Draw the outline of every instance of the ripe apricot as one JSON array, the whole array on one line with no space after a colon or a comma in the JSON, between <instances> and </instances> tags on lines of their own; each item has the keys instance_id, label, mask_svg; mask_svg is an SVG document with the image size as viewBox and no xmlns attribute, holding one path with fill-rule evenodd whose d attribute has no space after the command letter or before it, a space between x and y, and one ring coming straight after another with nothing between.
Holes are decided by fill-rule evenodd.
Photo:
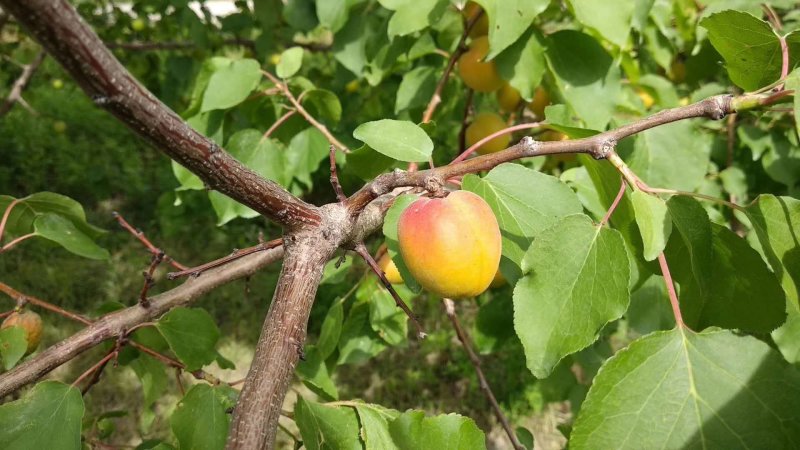
<instances>
[{"instance_id":1,"label":"ripe apricot","mask_svg":"<svg viewBox=\"0 0 800 450\"><path fill-rule=\"evenodd\" d=\"M497 99L501 109L507 112L514 112L521 101L521 94L507 82L496 92Z\"/></svg>"},{"instance_id":2,"label":"ripe apricot","mask_svg":"<svg viewBox=\"0 0 800 450\"><path fill-rule=\"evenodd\" d=\"M487 35L489 30L488 15L484 12L469 32L470 37L474 38ZM482 8L476 3L472 1L468 1L463 11L464 15L468 21L481 12Z\"/></svg>"},{"instance_id":3,"label":"ripe apricot","mask_svg":"<svg viewBox=\"0 0 800 450\"><path fill-rule=\"evenodd\" d=\"M545 115L544 113L546 106L550 105L551 101L550 97L548 93L545 89L540 86L535 90L533 99L528 105L528 107L535 115L537 119L544 119Z\"/></svg>"},{"instance_id":4,"label":"ripe apricot","mask_svg":"<svg viewBox=\"0 0 800 450\"><path fill-rule=\"evenodd\" d=\"M470 125L466 128L465 137L467 146L470 147L482 139L496 132L506 128L506 124L499 115L492 113L482 113L477 115ZM492 139L480 146L477 150L478 153L483 154L493 153L507 148L510 141L510 134L505 134Z\"/></svg>"},{"instance_id":5,"label":"ripe apricot","mask_svg":"<svg viewBox=\"0 0 800 450\"><path fill-rule=\"evenodd\" d=\"M650 93L645 90L641 88L637 88L637 94L641 100L645 108L646 109L650 109L654 105L655 101L653 97Z\"/></svg>"},{"instance_id":6,"label":"ripe apricot","mask_svg":"<svg viewBox=\"0 0 800 450\"><path fill-rule=\"evenodd\" d=\"M406 266L421 286L436 295L449 298L460 298L476 296L488 288L497 272L501 255L501 236L497 221L489 205L480 197L468 191L457 191L444 198L420 198L406 208L398 220L398 236L400 251Z\"/></svg>"},{"instance_id":7,"label":"ripe apricot","mask_svg":"<svg viewBox=\"0 0 800 450\"><path fill-rule=\"evenodd\" d=\"M473 40L468 49L458 60L458 67L459 73L462 79L467 86L479 92L492 92L502 87L503 81L498 72L494 61L483 61L489 50L489 42L487 37L483 36Z\"/></svg>"},{"instance_id":8,"label":"ripe apricot","mask_svg":"<svg viewBox=\"0 0 800 450\"><path fill-rule=\"evenodd\" d=\"M16 311L10 314L0 325L0 330L14 326L21 327L25 332L27 344L26 355L32 353L38 346L41 340L43 326L41 318L38 314L32 311L23 310L18 312Z\"/></svg>"},{"instance_id":9,"label":"ripe apricot","mask_svg":"<svg viewBox=\"0 0 800 450\"><path fill-rule=\"evenodd\" d=\"M379 267L384 273L388 281L392 284L400 284L405 283L396 265L389 255L388 252L384 251L377 263ZM385 245L381 247L385 249Z\"/></svg>"}]
</instances>

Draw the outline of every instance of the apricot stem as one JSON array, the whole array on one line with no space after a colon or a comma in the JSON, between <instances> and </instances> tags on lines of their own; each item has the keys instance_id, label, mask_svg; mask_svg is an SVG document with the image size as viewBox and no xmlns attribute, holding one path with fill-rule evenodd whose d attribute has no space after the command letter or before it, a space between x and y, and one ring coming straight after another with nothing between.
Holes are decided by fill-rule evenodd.
<instances>
[{"instance_id":1,"label":"apricot stem","mask_svg":"<svg viewBox=\"0 0 800 450\"><path fill-rule=\"evenodd\" d=\"M619 203L623 197L626 190L627 184L624 177L621 177L621 183L620 188L617 195L604 216L600 221L599 226L601 227L607 224L611 216L617 207L618 207Z\"/></svg>"}]
</instances>

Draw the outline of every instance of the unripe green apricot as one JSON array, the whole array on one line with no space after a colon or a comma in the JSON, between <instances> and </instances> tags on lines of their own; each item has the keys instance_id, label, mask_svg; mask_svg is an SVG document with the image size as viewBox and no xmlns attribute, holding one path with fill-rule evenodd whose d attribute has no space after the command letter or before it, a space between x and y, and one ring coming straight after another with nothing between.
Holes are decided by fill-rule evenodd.
<instances>
[{"instance_id":1,"label":"unripe green apricot","mask_svg":"<svg viewBox=\"0 0 800 450\"><path fill-rule=\"evenodd\" d=\"M39 346L41 339L43 327L41 317L33 311L21 310L20 312L15 311L4 320L0 326L0 330L14 326L21 327L25 332L27 344L26 355L32 353Z\"/></svg>"},{"instance_id":2,"label":"unripe green apricot","mask_svg":"<svg viewBox=\"0 0 800 450\"><path fill-rule=\"evenodd\" d=\"M489 205L480 197L468 191L456 191L443 198L420 198L406 208L398 220L398 238L401 255L410 272L422 287L436 295L448 298L462 298L475 296L486 290L492 282L498 270L501 253L501 235L497 221Z\"/></svg>"}]
</instances>

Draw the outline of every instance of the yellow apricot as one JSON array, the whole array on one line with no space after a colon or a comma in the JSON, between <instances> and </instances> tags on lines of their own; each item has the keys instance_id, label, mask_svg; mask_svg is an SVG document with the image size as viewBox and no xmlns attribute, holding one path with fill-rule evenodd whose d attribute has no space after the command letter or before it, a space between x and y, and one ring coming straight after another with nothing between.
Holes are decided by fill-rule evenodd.
<instances>
[{"instance_id":1,"label":"yellow apricot","mask_svg":"<svg viewBox=\"0 0 800 450\"><path fill-rule=\"evenodd\" d=\"M398 237L401 255L410 272L423 288L438 296L449 298L473 297L485 291L490 285L498 269L501 253L501 236L497 221L489 205L480 197L468 191L457 191L444 198L420 198L406 208L398 220Z\"/></svg>"},{"instance_id":2,"label":"yellow apricot","mask_svg":"<svg viewBox=\"0 0 800 450\"><path fill-rule=\"evenodd\" d=\"M499 115L492 113L481 113L475 117L471 124L467 128L465 134L466 145L470 147L482 139L496 132L506 128L506 124ZM495 137L482 145L476 150L480 154L484 154L493 153L504 149L508 147L510 140L510 134L506 134Z\"/></svg>"},{"instance_id":3,"label":"yellow apricot","mask_svg":"<svg viewBox=\"0 0 800 450\"><path fill-rule=\"evenodd\" d=\"M536 136L536 140L543 141L557 141L568 140L569 138L568 136L562 133L552 129L548 129Z\"/></svg>"},{"instance_id":4,"label":"yellow apricot","mask_svg":"<svg viewBox=\"0 0 800 450\"><path fill-rule=\"evenodd\" d=\"M645 90L641 88L637 88L637 94L641 100L645 108L645 109L649 109L655 104L655 100L651 94Z\"/></svg>"},{"instance_id":5,"label":"yellow apricot","mask_svg":"<svg viewBox=\"0 0 800 450\"><path fill-rule=\"evenodd\" d=\"M485 56L488 54L489 48L488 38L484 36L473 40L468 49L458 60L458 67L459 73L462 79L467 86L479 92L492 92L502 87L503 81L498 72L494 61L484 61Z\"/></svg>"},{"instance_id":6,"label":"yellow apricot","mask_svg":"<svg viewBox=\"0 0 800 450\"><path fill-rule=\"evenodd\" d=\"M43 326L41 318L38 314L32 311L24 310L12 313L0 324L0 330L14 326L21 327L25 332L27 344L26 355L32 353L38 346L41 340Z\"/></svg>"},{"instance_id":7,"label":"yellow apricot","mask_svg":"<svg viewBox=\"0 0 800 450\"><path fill-rule=\"evenodd\" d=\"M521 94L507 82L496 92L497 99L501 109L507 112L514 112L521 101Z\"/></svg>"},{"instance_id":8,"label":"yellow apricot","mask_svg":"<svg viewBox=\"0 0 800 450\"><path fill-rule=\"evenodd\" d=\"M670 67L670 71L669 75L671 80L676 83L681 83L685 80L686 76L686 66L684 62L679 59L674 59Z\"/></svg>"},{"instance_id":9,"label":"yellow apricot","mask_svg":"<svg viewBox=\"0 0 800 450\"><path fill-rule=\"evenodd\" d=\"M550 97L548 93L545 89L540 86L535 90L533 99L528 105L528 107L535 115L537 119L544 119L545 115L544 113L546 106L550 105L551 101Z\"/></svg>"},{"instance_id":10,"label":"yellow apricot","mask_svg":"<svg viewBox=\"0 0 800 450\"><path fill-rule=\"evenodd\" d=\"M392 284L400 284L405 283L396 265L387 252L386 252L378 259L378 265L385 275L388 281Z\"/></svg>"},{"instance_id":11,"label":"yellow apricot","mask_svg":"<svg viewBox=\"0 0 800 450\"><path fill-rule=\"evenodd\" d=\"M474 38L487 35L489 30L488 15L484 12L469 32L469 37ZM464 15L468 21L481 12L481 6L472 1L468 1L463 11Z\"/></svg>"}]
</instances>

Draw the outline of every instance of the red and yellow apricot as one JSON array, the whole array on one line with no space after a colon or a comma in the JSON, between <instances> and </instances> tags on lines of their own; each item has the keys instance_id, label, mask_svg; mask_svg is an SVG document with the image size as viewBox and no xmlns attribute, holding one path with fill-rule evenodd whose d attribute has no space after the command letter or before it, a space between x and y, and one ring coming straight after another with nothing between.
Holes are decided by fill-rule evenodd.
<instances>
[{"instance_id":1,"label":"red and yellow apricot","mask_svg":"<svg viewBox=\"0 0 800 450\"><path fill-rule=\"evenodd\" d=\"M379 267L383 272L388 281L392 284L403 284L404 281L396 265L390 256L384 244L382 245L378 252L382 254L377 262Z\"/></svg>"},{"instance_id":2,"label":"red and yellow apricot","mask_svg":"<svg viewBox=\"0 0 800 450\"><path fill-rule=\"evenodd\" d=\"M487 37L485 36L474 39L471 43L468 50L458 59L458 67L459 75L467 86L479 92L493 92L502 87L504 81L500 76L495 65L494 61L483 61L489 51L489 42Z\"/></svg>"},{"instance_id":3,"label":"red and yellow apricot","mask_svg":"<svg viewBox=\"0 0 800 450\"><path fill-rule=\"evenodd\" d=\"M43 325L41 317L36 312L25 310L12 312L0 325L0 329L3 329L15 326L22 328L25 332L27 344L26 355L31 353L38 347L42 337Z\"/></svg>"},{"instance_id":4,"label":"red and yellow apricot","mask_svg":"<svg viewBox=\"0 0 800 450\"><path fill-rule=\"evenodd\" d=\"M423 288L438 296L449 298L473 297L485 291L491 284L498 270L501 253L501 236L497 221L489 205L480 197L468 191L456 191L443 198L420 198L406 208L398 220L398 238L401 255L410 272Z\"/></svg>"},{"instance_id":5,"label":"red and yellow apricot","mask_svg":"<svg viewBox=\"0 0 800 450\"><path fill-rule=\"evenodd\" d=\"M492 113L482 113L477 115L470 125L467 128L465 132L465 141L467 146L470 147L484 138L505 128L506 124L499 115ZM509 134L504 134L491 139L480 146L476 151L481 154L493 153L507 148L511 138Z\"/></svg>"}]
</instances>

